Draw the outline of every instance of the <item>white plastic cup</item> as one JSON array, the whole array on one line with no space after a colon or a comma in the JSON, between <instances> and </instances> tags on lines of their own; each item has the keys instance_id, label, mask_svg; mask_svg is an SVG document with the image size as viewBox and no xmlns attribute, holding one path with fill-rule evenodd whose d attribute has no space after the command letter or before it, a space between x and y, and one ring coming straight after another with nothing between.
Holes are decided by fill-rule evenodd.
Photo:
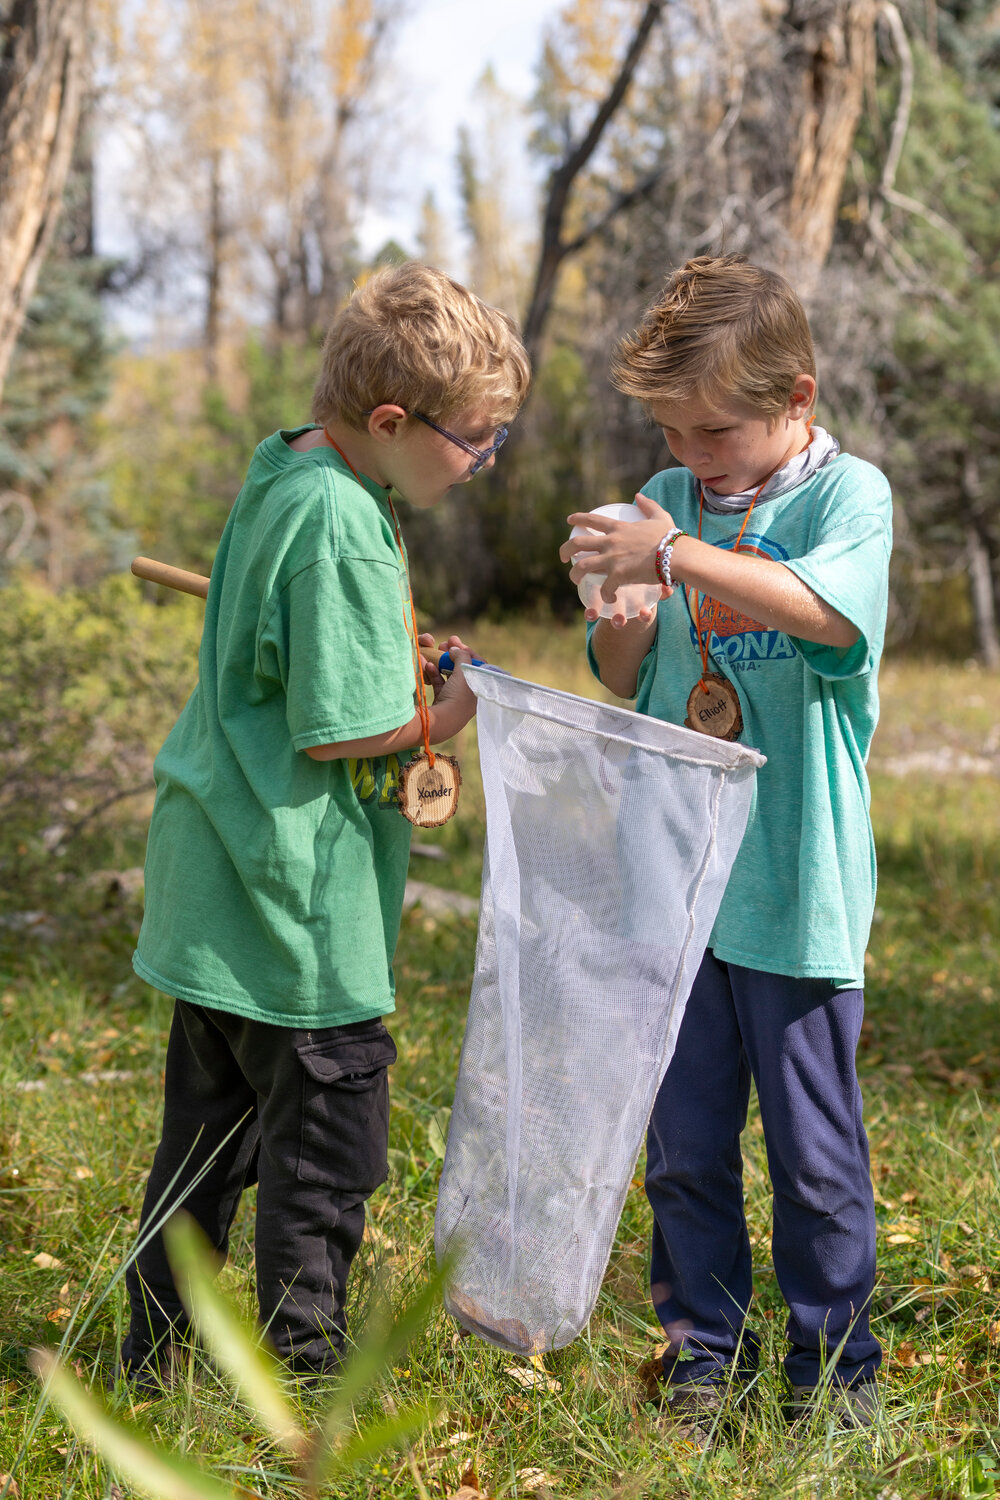
<instances>
[{"instance_id":1,"label":"white plastic cup","mask_svg":"<svg viewBox=\"0 0 1000 1500\"><path fill-rule=\"evenodd\" d=\"M608 618L621 613L627 619L636 618L642 608L654 608L661 600L661 590L659 585L632 584L621 587L611 602L603 600L600 591L607 575L587 573L578 586L579 596L585 608L598 610L600 617ZM618 521L631 522L646 519L635 503L616 503L597 507L590 514ZM571 536L600 534L585 526L575 526L571 532ZM594 555L582 551L575 556L578 562Z\"/></svg>"}]
</instances>

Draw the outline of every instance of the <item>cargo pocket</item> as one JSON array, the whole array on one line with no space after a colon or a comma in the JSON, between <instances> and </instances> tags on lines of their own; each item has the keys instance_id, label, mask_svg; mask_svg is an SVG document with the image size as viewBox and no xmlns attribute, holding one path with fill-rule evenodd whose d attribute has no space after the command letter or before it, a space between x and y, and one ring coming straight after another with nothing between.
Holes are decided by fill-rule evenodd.
<instances>
[{"instance_id":1,"label":"cargo pocket","mask_svg":"<svg viewBox=\"0 0 1000 1500\"><path fill-rule=\"evenodd\" d=\"M331 1037L295 1047L302 1066L302 1122L297 1176L299 1180L363 1194L370 1193L386 1179L389 1106L387 1069L397 1058L396 1046L384 1025L364 1036Z\"/></svg>"}]
</instances>

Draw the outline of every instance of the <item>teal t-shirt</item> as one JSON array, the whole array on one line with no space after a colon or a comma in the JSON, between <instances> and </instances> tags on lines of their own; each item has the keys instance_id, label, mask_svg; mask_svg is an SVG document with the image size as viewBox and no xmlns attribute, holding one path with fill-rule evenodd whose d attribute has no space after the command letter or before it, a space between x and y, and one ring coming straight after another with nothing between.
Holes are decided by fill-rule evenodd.
<instances>
[{"instance_id":1,"label":"teal t-shirt","mask_svg":"<svg viewBox=\"0 0 1000 1500\"><path fill-rule=\"evenodd\" d=\"M298 430L272 435L258 446L221 540L212 572L200 653L198 684L155 761L156 797L145 860L146 910L133 963L139 976L173 996L274 1024L305 1029L366 1019L394 1009L392 969L408 861L410 828L396 805L397 759L313 761L304 747L381 733L408 722L414 711L414 662L404 611L407 585L384 490L370 481L358 482L334 449L323 446L299 453L287 446Z\"/></svg>"},{"instance_id":2,"label":"teal t-shirt","mask_svg":"<svg viewBox=\"0 0 1000 1500\"><path fill-rule=\"evenodd\" d=\"M884 638L891 539L891 495L886 477L866 462L841 454L797 487L755 508L739 548L783 563L860 630L859 642L845 650L792 638L720 604L710 644L710 667L734 683L745 723L741 741L763 752L768 762L757 774L754 803L709 944L720 960L767 972L832 979L839 987L863 985L865 952L874 908L876 870L865 764L878 715L877 673ZM696 634L681 587L659 605L655 644L640 666L635 708L670 722L684 723L688 696L702 672ZM643 489L687 532L698 534L698 491L688 469L671 469L655 475ZM702 540L732 550L744 515L716 514L703 511ZM703 601L703 619L714 606Z\"/></svg>"}]
</instances>

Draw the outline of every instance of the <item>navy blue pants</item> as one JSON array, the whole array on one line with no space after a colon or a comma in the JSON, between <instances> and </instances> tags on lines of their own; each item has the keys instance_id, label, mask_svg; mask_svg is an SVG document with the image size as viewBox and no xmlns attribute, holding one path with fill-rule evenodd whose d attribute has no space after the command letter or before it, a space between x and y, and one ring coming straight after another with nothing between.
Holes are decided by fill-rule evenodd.
<instances>
[{"instance_id":1,"label":"navy blue pants","mask_svg":"<svg viewBox=\"0 0 1000 1500\"><path fill-rule=\"evenodd\" d=\"M786 1373L793 1384L814 1385L835 1361L835 1380L851 1385L872 1377L882 1357L869 1328L869 1305L875 1277L875 1214L855 1057L863 1013L862 990L835 990L828 981L794 979L721 963L709 950L694 983L675 1052L654 1104L648 1135L646 1190L654 1215L651 1273L652 1300L670 1343L663 1362L666 1377L676 1383L716 1378L733 1361L743 1375L755 1368L758 1341L745 1324L752 1293L752 1261L743 1203L741 1133L746 1121L751 1075L756 1083L773 1192L773 1264L788 1309Z\"/></svg>"}]
</instances>

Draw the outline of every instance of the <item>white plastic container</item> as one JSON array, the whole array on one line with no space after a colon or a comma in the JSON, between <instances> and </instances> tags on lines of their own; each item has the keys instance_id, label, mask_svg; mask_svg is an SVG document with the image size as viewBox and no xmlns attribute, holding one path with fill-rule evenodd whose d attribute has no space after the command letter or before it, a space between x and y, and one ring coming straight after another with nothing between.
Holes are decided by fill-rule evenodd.
<instances>
[{"instance_id":1,"label":"white plastic container","mask_svg":"<svg viewBox=\"0 0 1000 1500\"><path fill-rule=\"evenodd\" d=\"M642 608L653 608L660 602L661 592L659 584L649 585L637 584L624 586L618 590L613 601L609 602L601 598L600 590L607 576L599 573L588 573L578 586L579 596L585 608L597 610L602 618L610 618L616 614L624 614L627 620L636 617ZM598 507L589 514L610 518L617 521L631 522L646 519L635 503L615 503ZM598 534L590 528L583 526L573 527L571 536ZM579 553L576 560L584 560L593 554Z\"/></svg>"}]
</instances>

